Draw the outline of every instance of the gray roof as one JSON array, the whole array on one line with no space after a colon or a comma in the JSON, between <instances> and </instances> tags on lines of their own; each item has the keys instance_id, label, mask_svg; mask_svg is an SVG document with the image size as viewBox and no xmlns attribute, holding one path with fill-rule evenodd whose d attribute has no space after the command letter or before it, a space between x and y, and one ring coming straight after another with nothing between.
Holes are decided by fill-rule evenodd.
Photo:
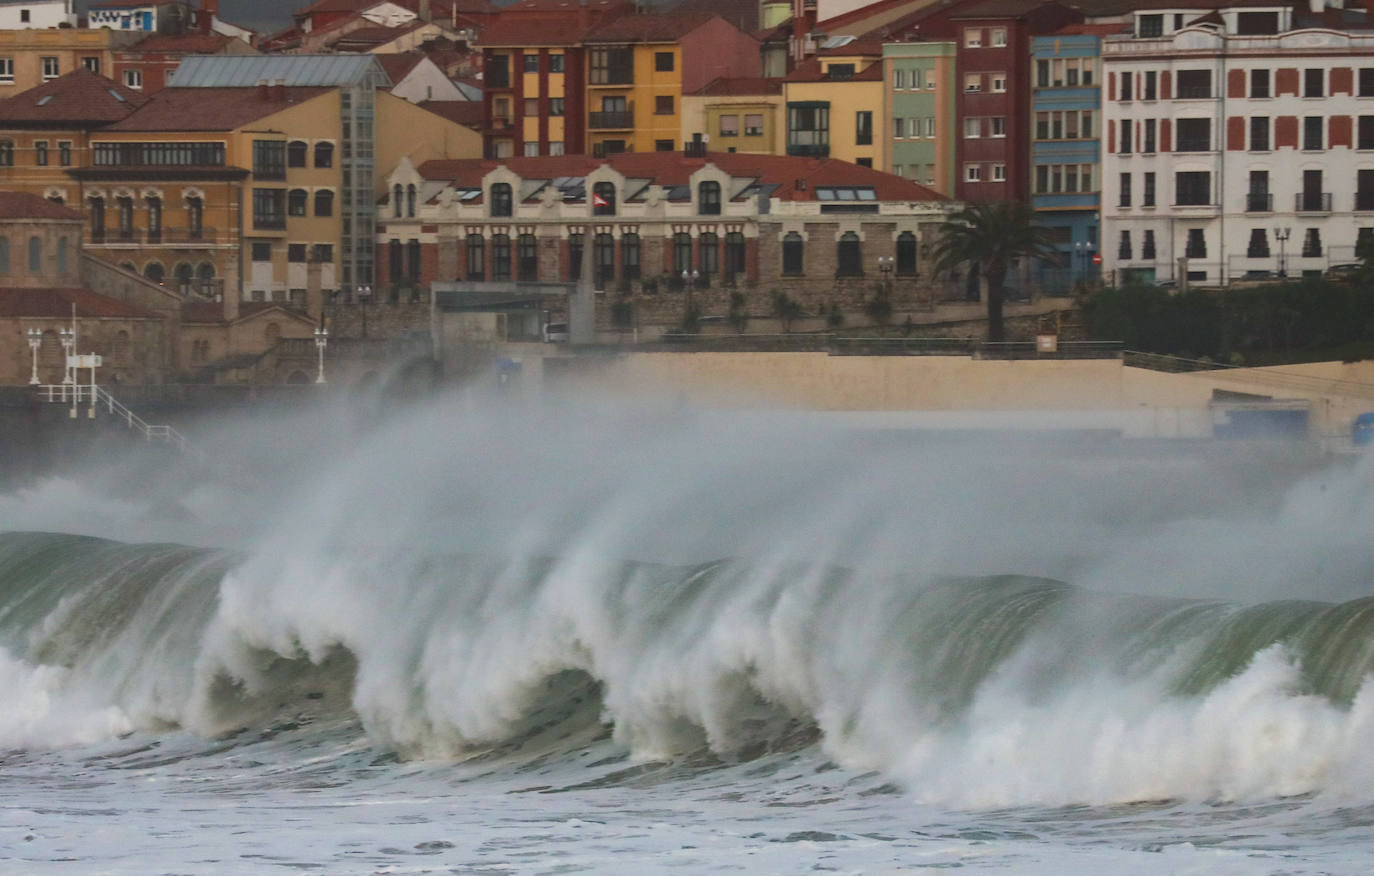
<instances>
[{"instance_id":1,"label":"gray roof","mask_svg":"<svg viewBox=\"0 0 1374 876\"><path fill-rule=\"evenodd\" d=\"M377 87L390 87L392 83L377 59L372 54L330 54L324 55L199 55L184 58L168 83L170 87L252 87L266 80L276 80L289 87L345 87L371 84Z\"/></svg>"}]
</instances>

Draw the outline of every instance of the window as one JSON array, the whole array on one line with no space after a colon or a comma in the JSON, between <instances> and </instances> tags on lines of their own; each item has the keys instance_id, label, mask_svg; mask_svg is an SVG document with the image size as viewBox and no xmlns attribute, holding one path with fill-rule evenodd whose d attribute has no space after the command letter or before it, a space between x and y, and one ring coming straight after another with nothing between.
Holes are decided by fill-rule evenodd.
<instances>
[{"instance_id":1,"label":"window","mask_svg":"<svg viewBox=\"0 0 1374 876\"><path fill-rule=\"evenodd\" d=\"M330 190L317 190L314 197L315 204L314 209L314 215L317 217L329 217L333 215L333 205L334 193Z\"/></svg>"},{"instance_id":2,"label":"window","mask_svg":"<svg viewBox=\"0 0 1374 876\"><path fill-rule=\"evenodd\" d=\"M271 242L252 242L250 249L251 261L260 263L271 261Z\"/></svg>"},{"instance_id":3,"label":"window","mask_svg":"<svg viewBox=\"0 0 1374 876\"><path fill-rule=\"evenodd\" d=\"M1142 203L1142 207L1154 207L1156 204L1156 174L1153 172L1145 172L1143 180Z\"/></svg>"},{"instance_id":4,"label":"window","mask_svg":"<svg viewBox=\"0 0 1374 876\"><path fill-rule=\"evenodd\" d=\"M1323 148L1323 117L1304 117L1303 150L1319 150Z\"/></svg>"},{"instance_id":5,"label":"window","mask_svg":"<svg viewBox=\"0 0 1374 876\"><path fill-rule=\"evenodd\" d=\"M692 242L690 234L685 232L674 233L673 242L673 265L674 273L680 276L684 272L689 272L692 268Z\"/></svg>"},{"instance_id":6,"label":"window","mask_svg":"<svg viewBox=\"0 0 1374 876\"><path fill-rule=\"evenodd\" d=\"M924 137L927 139L933 139L936 135L936 121L934 117L926 117L924 120Z\"/></svg>"},{"instance_id":7,"label":"window","mask_svg":"<svg viewBox=\"0 0 1374 876\"><path fill-rule=\"evenodd\" d=\"M1121 173L1120 177L1119 207L1130 207L1132 203L1132 175L1128 173Z\"/></svg>"},{"instance_id":8,"label":"window","mask_svg":"<svg viewBox=\"0 0 1374 876\"><path fill-rule=\"evenodd\" d=\"M1121 230L1118 250L1118 259L1125 260L1129 260L1133 258L1131 239L1129 230Z\"/></svg>"},{"instance_id":9,"label":"window","mask_svg":"<svg viewBox=\"0 0 1374 876\"><path fill-rule=\"evenodd\" d=\"M490 195L491 200L490 207L490 215L494 217L511 217L513 213L513 191L511 185L506 183L496 183L491 186Z\"/></svg>"},{"instance_id":10,"label":"window","mask_svg":"<svg viewBox=\"0 0 1374 876\"><path fill-rule=\"evenodd\" d=\"M675 62L674 53L670 51L655 52L655 70L658 72L672 72L675 68Z\"/></svg>"},{"instance_id":11,"label":"window","mask_svg":"<svg viewBox=\"0 0 1374 876\"><path fill-rule=\"evenodd\" d=\"M291 189L288 194L287 204L288 203L287 211L289 216L303 216L307 215L307 211L308 193L303 189Z\"/></svg>"},{"instance_id":12,"label":"window","mask_svg":"<svg viewBox=\"0 0 1374 876\"><path fill-rule=\"evenodd\" d=\"M1357 171L1357 188L1355 198L1355 210L1360 211L1374 211L1374 170L1364 169Z\"/></svg>"},{"instance_id":13,"label":"window","mask_svg":"<svg viewBox=\"0 0 1374 876\"><path fill-rule=\"evenodd\" d=\"M865 110L856 112L856 145L871 145L873 140L873 115L872 111Z\"/></svg>"},{"instance_id":14,"label":"window","mask_svg":"<svg viewBox=\"0 0 1374 876\"><path fill-rule=\"evenodd\" d=\"M58 141L59 162L60 166L71 166L72 162L72 141Z\"/></svg>"},{"instance_id":15,"label":"window","mask_svg":"<svg viewBox=\"0 0 1374 876\"><path fill-rule=\"evenodd\" d=\"M640 241L639 235L634 232L627 232L622 235L620 243L621 257L621 276L626 280L638 280L641 275L641 264Z\"/></svg>"},{"instance_id":16,"label":"window","mask_svg":"<svg viewBox=\"0 0 1374 876\"><path fill-rule=\"evenodd\" d=\"M526 233L518 236L516 245L517 267L517 279L522 282L535 282L538 278L537 242L534 235Z\"/></svg>"},{"instance_id":17,"label":"window","mask_svg":"<svg viewBox=\"0 0 1374 876\"><path fill-rule=\"evenodd\" d=\"M633 50L629 47L601 47L590 49L590 68L589 83L595 85L614 85L633 84Z\"/></svg>"},{"instance_id":18,"label":"window","mask_svg":"<svg viewBox=\"0 0 1374 876\"><path fill-rule=\"evenodd\" d=\"M1036 87L1048 87L1050 83L1050 64L1048 60L1036 60L1036 79L1035 83Z\"/></svg>"},{"instance_id":19,"label":"window","mask_svg":"<svg viewBox=\"0 0 1374 876\"><path fill-rule=\"evenodd\" d=\"M1142 152L1146 154L1154 154L1156 151L1156 119L1145 119L1143 125L1143 135Z\"/></svg>"},{"instance_id":20,"label":"window","mask_svg":"<svg viewBox=\"0 0 1374 876\"><path fill-rule=\"evenodd\" d=\"M143 86L143 75L141 70L135 69L125 69L122 74L123 84L128 88L132 90L141 90Z\"/></svg>"},{"instance_id":21,"label":"window","mask_svg":"<svg viewBox=\"0 0 1374 876\"><path fill-rule=\"evenodd\" d=\"M714 181L704 181L698 184L698 203L699 213L703 215L719 215L721 211L721 187L719 183Z\"/></svg>"},{"instance_id":22,"label":"window","mask_svg":"<svg viewBox=\"0 0 1374 876\"><path fill-rule=\"evenodd\" d=\"M964 45L968 48L978 48L982 47L983 42L983 32L981 28L971 28L965 30L965 36Z\"/></svg>"},{"instance_id":23,"label":"window","mask_svg":"<svg viewBox=\"0 0 1374 876\"><path fill-rule=\"evenodd\" d=\"M1319 98L1324 96L1324 70L1317 68L1305 68L1303 81L1304 83L1303 98Z\"/></svg>"},{"instance_id":24,"label":"window","mask_svg":"<svg viewBox=\"0 0 1374 876\"><path fill-rule=\"evenodd\" d=\"M738 135L739 131L739 115L728 114L719 117L719 135L725 137L733 137Z\"/></svg>"},{"instance_id":25,"label":"window","mask_svg":"<svg viewBox=\"0 0 1374 876\"><path fill-rule=\"evenodd\" d=\"M549 67L550 73L564 73L564 55L561 53L549 55Z\"/></svg>"},{"instance_id":26,"label":"window","mask_svg":"<svg viewBox=\"0 0 1374 876\"><path fill-rule=\"evenodd\" d=\"M1006 75L1002 73L994 73L991 78L991 89L993 93L1005 93L1007 89L1006 86Z\"/></svg>"},{"instance_id":27,"label":"window","mask_svg":"<svg viewBox=\"0 0 1374 876\"><path fill-rule=\"evenodd\" d=\"M539 114L539 100L536 98L526 98L523 102L523 116L530 118L536 118Z\"/></svg>"},{"instance_id":28,"label":"window","mask_svg":"<svg viewBox=\"0 0 1374 876\"><path fill-rule=\"evenodd\" d=\"M1133 121L1129 119L1123 119L1120 133L1119 154L1129 154L1132 150L1131 143L1132 139Z\"/></svg>"},{"instance_id":29,"label":"window","mask_svg":"<svg viewBox=\"0 0 1374 876\"><path fill-rule=\"evenodd\" d=\"M538 157L539 153L539 143L536 141L528 141L523 144L523 155L526 157Z\"/></svg>"},{"instance_id":30,"label":"window","mask_svg":"<svg viewBox=\"0 0 1374 876\"><path fill-rule=\"evenodd\" d=\"M563 141L550 141L548 154L551 156L559 156L564 155L564 145Z\"/></svg>"},{"instance_id":31,"label":"window","mask_svg":"<svg viewBox=\"0 0 1374 876\"><path fill-rule=\"evenodd\" d=\"M1189 258L1206 258L1207 252L1205 237L1203 229L1192 228L1187 230L1187 236L1185 250L1185 256Z\"/></svg>"},{"instance_id":32,"label":"window","mask_svg":"<svg viewBox=\"0 0 1374 876\"><path fill-rule=\"evenodd\" d=\"M788 108L788 154L825 157L829 154L828 138L829 130L828 120L829 108L828 103L789 103Z\"/></svg>"},{"instance_id":33,"label":"window","mask_svg":"<svg viewBox=\"0 0 1374 876\"><path fill-rule=\"evenodd\" d=\"M965 139L979 138L981 135L982 119L975 117L965 117L963 127L963 135Z\"/></svg>"},{"instance_id":34,"label":"window","mask_svg":"<svg viewBox=\"0 0 1374 876\"><path fill-rule=\"evenodd\" d=\"M1176 193L1175 204L1185 206L1211 205L1210 172L1204 171L1176 172Z\"/></svg>"},{"instance_id":35,"label":"window","mask_svg":"<svg viewBox=\"0 0 1374 876\"><path fill-rule=\"evenodd\" d=\"M46 56L41 58L41 68L43 81L48 81L60 77L60 70L59 59L56 57Z\"/></svg>"},{"instance_id":36,"label":"window","mask_svg":"<svg viewBox=\"0 0 1374 876\"><path fill-rule=\"evenodd\" d=\"M49 163L48 148L48 142L45 140L34 140L35 162L35 166L47 166Z\"/></svg>"},{"instance_id":37,"label":"window","mask_svg":"<svg viewBox=\"0 0 1374 876\"><path fill-rule=\"evenodd\" d=\"M1267 170L1251 170L1249 176L1249 189L1247 195L1247 212L1270 212L1272 208L1272 195L1269 191L1269 175Z\"/></svg>"},{"instance_id":38,"label":"window","mask_svg":"<svg viewBox=\"0 0 1374 876\"><path fill-rule=\"evenodd\" d=\"M1143 238L1141 252L1141 257L1143 260L1152 261L1156 259L1156 253L1154 231L1148 229L1143 231Z\"/></svg>"},{"instance_id":39,"label":"window","mask_svg":"<svg viewBox=\"0 0 1374 876\"><path fill-rule=\"evenodd\" d=\"M702 232L698 239L698 257L700 274L708 278L719 274L719 243L718 236L713 232Z\"/></svg>"},{"instance_id":40,"label":"window","mask_svg":"<svg viewBox=\"0 0 1374 876\"><path fill-rule=\"evenodd\" d=\"M895 272L897 276L917 276L917 243L914 233L905 230L898 235L895 248Z\"/></svg>"},{"instance_id":41,"label":"window","mask_svg":"<svg viewBox=\"0 0 1374 876\"><path fill-rule=\"evenodd\" d=\"M1315 228L1306 229L1302 250L1302 256L1307 258L1318 257L1322 255L1322 244L1319 229Z\"/></svg>"},{"instance_id":42,"label":"window","mask_svg":"<svg viewBox=\"0 0 1374 876\"><path fill-rule=\"evenodd\" d=\"M1120 101L1129 101L1133 100L1132 91L1132 83L1133 77L1131 72L1121 72L1121 84Z\"/></svg>"},{"instance_id":43,"label":"window","mask_svg":"<svg viewBox=\"0 0 1374 876\"><path fill-rule=\"evenodd\" d=\"M1006 171L1005 164L999 164L1001 163L992 165L992 181L1006 181Z\"/></svg>"},{"instance_id":44,"label":"window","mask_svg":"<svg viewBox=\"0 0 1374 876\"><path fill-rule=\"evenodd\" d=\"M964 89L965 93L980 93L982 89L982 74L973 73L965 75Z\"/></svg>"},{"instance_id":45,"label":"window","mask_svg":"<svg viewBox=\"0 0 1374 876\"><path fill-rule=\"evenodd\" d=\"M1003 47L1007 46L1007 30L1004 28L993 28L991 34L991 43L993 47Z\"/></svg>"},{"instance_id":46,"label":"window","mask_svg":"<svg viewBox=\"0 0 1374 876\"><path fill-rule=\"evenodd\" d=\"M320 142L315 145L314 150L315 155L314 160L314 164L316 168L328 168L332 167L333 152L334 148L333 144L329 142Z\"/></svg>"},{"instance_id":47,"label":"window","mask_svg":"<svg viewBox=\"0 0 1374 876\"><path fill-rule=\"evenodd\" d=\"M496 88L510 88L510 56L506 54L496 54L490 56L485 63L483 72L486 86Z\"/></svg>"},{"instance_id":48,"label":"window","mask_svg":"<svg viewBox=\"0 0 1374 876\"><path fill-rule=\"evenodd\" d=\"M254 188L253 193L253 216L254 228L263 229L284 229L286 225L286 191L282 189L270 189Z\"/></svg>"},{"instance_id":49,"label":"window","mask_svg":"<svg viewBox=\"0 0 1374 876\"><path fill-rule=\"evenodd\" d=\"M672 115L674 112L674 99L672 95L659 95L655 97L655 114L662 115Z\"/></svg>"},{"instance_id":50,"label":"window","mask_svg":"<svg viewBox=\"0 0 1374 876\"><path fill-rule=\"evenodd\" d=\"M263 140L255 140L253 144L253 174L260 180L284 180L286 173L286 145L285 141Z\"/></svg>"},{"instance_id":51,"label":"window","mask_svg":"<svg viewBox=\"0 0 1374 876\"><path fill-rule=\"evenodd\" d=\"M118 228L120 239L131 240L133 236L133 199L129 197L118 197L116 201L118 220Z\"/></svg>"},{"instance_id":52,"label":"window","mask_svg":"<svg viewBox=\"0 0 1374 876\"><path fill-rule=\"evenodd\" d=\"M482 234L468 234L466 242L467 279L481 281L486 279L485 264L485 242Z\"/></svg>"},{"instance_id":53,"label":"window","mask_svg":"<svg viewBox=\"0 0 1374 876\"><path fill-rule=\"evenodd\" d=\"M293 263L303 263L307 261L307 248L306 244L298 243L290 243L287 248L288 252L287 261Z\"/></svg>"},{"instance_id":54,"label":"window","mask_svg":"<svg viewBox=\"0 0 1374 876\"><path fill-rule=\"evenodd\" d=\"M905 130L904 125L905 120L901 117L894 117L891 121L893 139L903 139Z\"/></svg>"},{"instance_id":55,"label":"window","mask_svg":"<svg viewBox=\"0 0 1374 876\"><path fill-rule=\"evenodd\" d=\"M893 71L893 84L892 86L894 90L904 90L906 87L906 70L896 67Z\"/></svg>"},{"instance_id":56,"label":"window","mask_svg":"<svg viewBox=\"0 0 1374 876\"><path fill-rule=\"evenodd\" d=\"M837 251L836 262L837 266L836 277L858 277L863 276L860 239L855 232L850 231L842 234L837 244Z\"/></svg>"},{"instance_id":57,"label":"window","mask_svg":"<svg viewBox=\"0 0 1374 876\"><path fill-rule=\"evenodd\" d=\"M965 167L965 174L964 178L966 182L980 182L982 179L982 172L981 165L977 164L967 164Z\"/></svg>"},{"instance_id":58,"label":"window","mask_svg":"<svg viewBox=\"0 0 1374 876\"><path fill-rule=\"evenodd\" d=\"M1270 88L1270 71L1267 69L1252 69L1250 72L1250 87L1249 96L1252 98L1267 98L1271 97Z\"/></svg>"},{"instance_id":59,"label":"window","mask_svg":"<svg viewBox=\"0 0 1374 876\"><path fill-rule=\"evenodd\" d=\"M1153 38L1162 37L1164 30L1164 22L1162 14L1146 14L1137 16L1137 36L1141 38Z\"/></svg>"},{"instance_id":60,"label":"window","mask_svg":"<svg viewBox=\"0 0 1374 876\"><path fill-rule=\"evenodd\" d=\"M28 246L28 269L30 273L35 274L41 273L42 267L42 240L39 236L34 236L29 239Z\"/></svg>"},{"instance_id":61,"label":"window","mask_svg":"<svg viewBox=\"0 0 1374 876\"><path fill-rule=\"evenodd\" d=\"M529 53L523 54L523 71L526 73L538 73L539 67L539 59L537 54Z\"/></svg>"},{"instance_id":62,"label":"window","mask_svg":"<svg viewBox=\"0 0 1374 876\"><path fill-rule=\"evenodd\" d=\"M1236 31L1237 35L1270 35L1279 33L1278 12L1238 12Z\"/></svg>"},{"instance_id":63,"label":"window","mask_svg":"<svg viewBox=\"0 0 1374 876\"><path fill-rule=\"evenodd\" d=\"M402 218L404 209L404 187L398 183L393 186L391 201L393 218Z\"/></svg>"},{"instance_id":64,"label":"window","mask_svg":"<svg viewBox=\"0 0 1374 876\"><path fill-rule=\"evenodd\" d=\"M798 276L804 274L803 261L804 242L801 235L796 232L788 232L784 237L782 245L782 274L790 276Z\"/></svg>"},{"instance_id":65,"label":"window","mask_svg":"<svg viewBox=\"0 0 1374 876\"><path fill-rule=\"evenodd\" d=\"M408 218L416 218L417 187L413 184L408 184L406 188L406 206L407 212L406 214Z\"/></svg>"},{"instance_id":66,"label":"window","mask_svg":"<svg viewBox=\"0 0 1374 876\"><path fill-rule=\"evenodd\" d=\"M31 19L30 10L26 9L22 9L20 12L20 23L30 23Z\"/></svg>"},{"instance_id":67,"label":"window","mask_svg":"<svg viewBox=\"0 0 1374 876\"><path fill-rule=\"evenodd\" d=\"M101 66L99 56L84 56L81 61L83 69L89 72L99 75Z\"/></svg>"},{"instance_id":68,"label":"window","mask_svg":"<svg viewBox=\"0 0 1374 876\"><path fill-rule=\"evenodd\" d=\"M308 145L305 141L296 140L287 143L287 166L290 168L303 168L307 166Z\"/></svg>"},{"instance_id":69,"label":"window","mask_svg":"<svg viewBox=\"0 0 1374 876\"><path fill-rule=\"evenodd\" d=\"M926 90L936 90L937 86L937 78L936 71L932 69L925 71L925 86Z\"/></svg>"},{"instance_id":70,"label":"window","mask_svg":"<svg viewBox=\"0 0 1374 876\"><path fill-rule=\"evenodd\" d=\"M1247 257L1252 258L1266 258L1270 257L1270 252L1268 244L1266 231L1262 228L1252 228L1246 253Z\"/></svg>"},{"instance_id":71,"label":"window","mask_svg":"<svg viewBox=\"0 0 1374 876\"><path fill-rule=\"evenodd\" d=\"M1250 138L1249 147L1250 151L1268 151L1270 147L1270 126L1268 117L1250 117Z\"/></svg>"},{"instance_id":72,"label":"window","mask_svg":"<svg viewBox=\"0 0 1374 876\"><path fill-rule=\"evenodd\" d=\"M764 116L761 114L746 114L744 117L744 132L746 136L760 136L763 132L763 126Z\"/></svg>"},{"instance_id":73,"label":"window","mask_svg":"<svg viewBox=\"0 0 1374 876\"><path fill-rule=\"evenodd\" d=\"M1180 70L1177 74L1177 86L1176 97L1180 99L1199 99L1212 97L1211 70L1201 69L1203 70Z\"/></svg>"},{"instance_id":74,"label":"window","mask_svg":"<svg viewBox=\"0 0 1374 876\"><path fill-rule=\"evenodd\" d=\"M593 187L592 203L593 207L593 215L602 216L613 216L616 212L616 191L613 183L604 181L596 183Z\"/></svg>"},{"instance_id":75,"label":"window","mask_svg":"<svg viewBox=\"0 0 1374 876\"><path fill-rule=\"evenodd\" d=\"M1143 74L1142 95L1142 100L1149 101L1153 101L1157 99L1157 75L1156 71L1147 71Z\"/></svg>"},{"instance_id":76,"label":"window","mask_svg":"<svg viewBox=\"0 0 1374 876\"><path fill-rule=\"evenodd\" d=\"M1357 139L1357 148L1363 150L1370 149L1374 149L1374 116L1358 116Z\"/></svg>"},{"instance_id":77,"label":"window","mask_svg":"<svg viewBox=\"0 0 1374 876\"><path fill-rule=\"evenodd\" d=\"M564 98L549 98L549 115L552 117L560 117L564 115Z\"/></svg>"},{"instance_id":78,"label":"window","mask_svg":"<svg viewBox=\"0 0 1374 876\"><path fill-rule=\"evenodd\" d=\"M1211 118L1177 119L1176 124L1176 152L1205 152L1211 150L1210 133Z\"/></svg>"},{"instance_id":79,"label":"window","mask_svg":"<svg viewBox=\"0 0 1374 876\"><path fill-rule=\"evenodd\" d=\"M511 280L512 259L511 240L508 234L499 233L492 236L492 267L491 272L493 281L507 281ZM419 246L417 241L412 241L416 254L419 254ZM418 276L418 265L413 265L413 278Z\"/></svg>"},{"instance_id":80,"label":"window","mask_svg":"<svg viewBox=\"0 0 1374 876\"><path fill-rule=\"evenodd\" d=\"M388 248L389 278L393 283L401 281L404 277L404 263L403 246L400 240L393 239L389 241Z\"/></svg>"}]
</instances>

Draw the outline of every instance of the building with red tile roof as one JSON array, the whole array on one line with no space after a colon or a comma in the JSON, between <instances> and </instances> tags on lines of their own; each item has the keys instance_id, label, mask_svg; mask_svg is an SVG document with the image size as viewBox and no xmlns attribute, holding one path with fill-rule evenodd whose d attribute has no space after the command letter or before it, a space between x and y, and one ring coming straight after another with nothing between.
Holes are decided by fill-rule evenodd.
<instances>
[{"instance_id":1,"label":"building with red tile roof","mask_svg":"<svg viewBox=\"0 0 1374 876\"><path fill-rule=\"evenodd\" d=\"M154 34L132 46L115 52L112 76L125 87L147 94L153 94L166 87L169 78L187 55L258 54L258 50L243 40L228 35L205 31L197 31L180 34Z\"/></svg>"}]
</instances>

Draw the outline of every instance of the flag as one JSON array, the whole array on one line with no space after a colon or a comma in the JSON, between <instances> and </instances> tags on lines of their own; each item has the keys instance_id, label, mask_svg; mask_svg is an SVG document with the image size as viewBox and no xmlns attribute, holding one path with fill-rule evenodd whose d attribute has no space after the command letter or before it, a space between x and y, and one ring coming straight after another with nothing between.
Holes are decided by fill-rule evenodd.
<instances>
[{"instance_id":1,"label":"flag","mask_svg":"<svg viewBox=\"0 0 1374 876\"><path fill-rule=\"evenodd\" d=\"M608 200L598 194L593 193L593 206L597 208L605 207L609 207L609 203Z\"/></svg>"}]
</instances>

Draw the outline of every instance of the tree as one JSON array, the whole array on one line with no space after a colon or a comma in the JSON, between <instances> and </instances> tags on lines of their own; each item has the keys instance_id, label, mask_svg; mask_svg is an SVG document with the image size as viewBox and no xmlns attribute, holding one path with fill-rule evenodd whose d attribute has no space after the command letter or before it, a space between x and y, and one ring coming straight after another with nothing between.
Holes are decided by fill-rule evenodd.
<instances>
[{"instance_id":1,"label":"tree","mask_svg":"<svg viewBox=\"0 0 1374 876\"><path fill-rule=\"evenodd\" d=\"M726 321L741 335L747 329L749 318L744 294L737 292L732 292L730 296L730 303Z\"/></svg>"},{"instance_id":2,"label":"tree","mask_svg":"<svg viewBox=\"0 0 1374 876\"><path fill-rule=\"evenodd\" d=\"M949 218L940 230L940 236L934 247L934 271L947 274L961 264L978 265L987 285L988 341L1004 340L1003 304L1006 275L1013 261L1022 258L1059 262L1059 257L1053 246L1049 229L1036 224L1033 210L1026 203L1006 201L993 203L969 205Z\"/></svg>"},{"instance_id":3,"label":"tree","mask_svg":"<svg viewBox=\"0 0 1374 876\"><path fill-rule=\"evenodd\" d=\"M804 311L800 303L793 299L784 292L775 291L773 295L773 313L780 320L784 332L790 333L794 321L804 316Z\"/></svg>"}]
</instances>

